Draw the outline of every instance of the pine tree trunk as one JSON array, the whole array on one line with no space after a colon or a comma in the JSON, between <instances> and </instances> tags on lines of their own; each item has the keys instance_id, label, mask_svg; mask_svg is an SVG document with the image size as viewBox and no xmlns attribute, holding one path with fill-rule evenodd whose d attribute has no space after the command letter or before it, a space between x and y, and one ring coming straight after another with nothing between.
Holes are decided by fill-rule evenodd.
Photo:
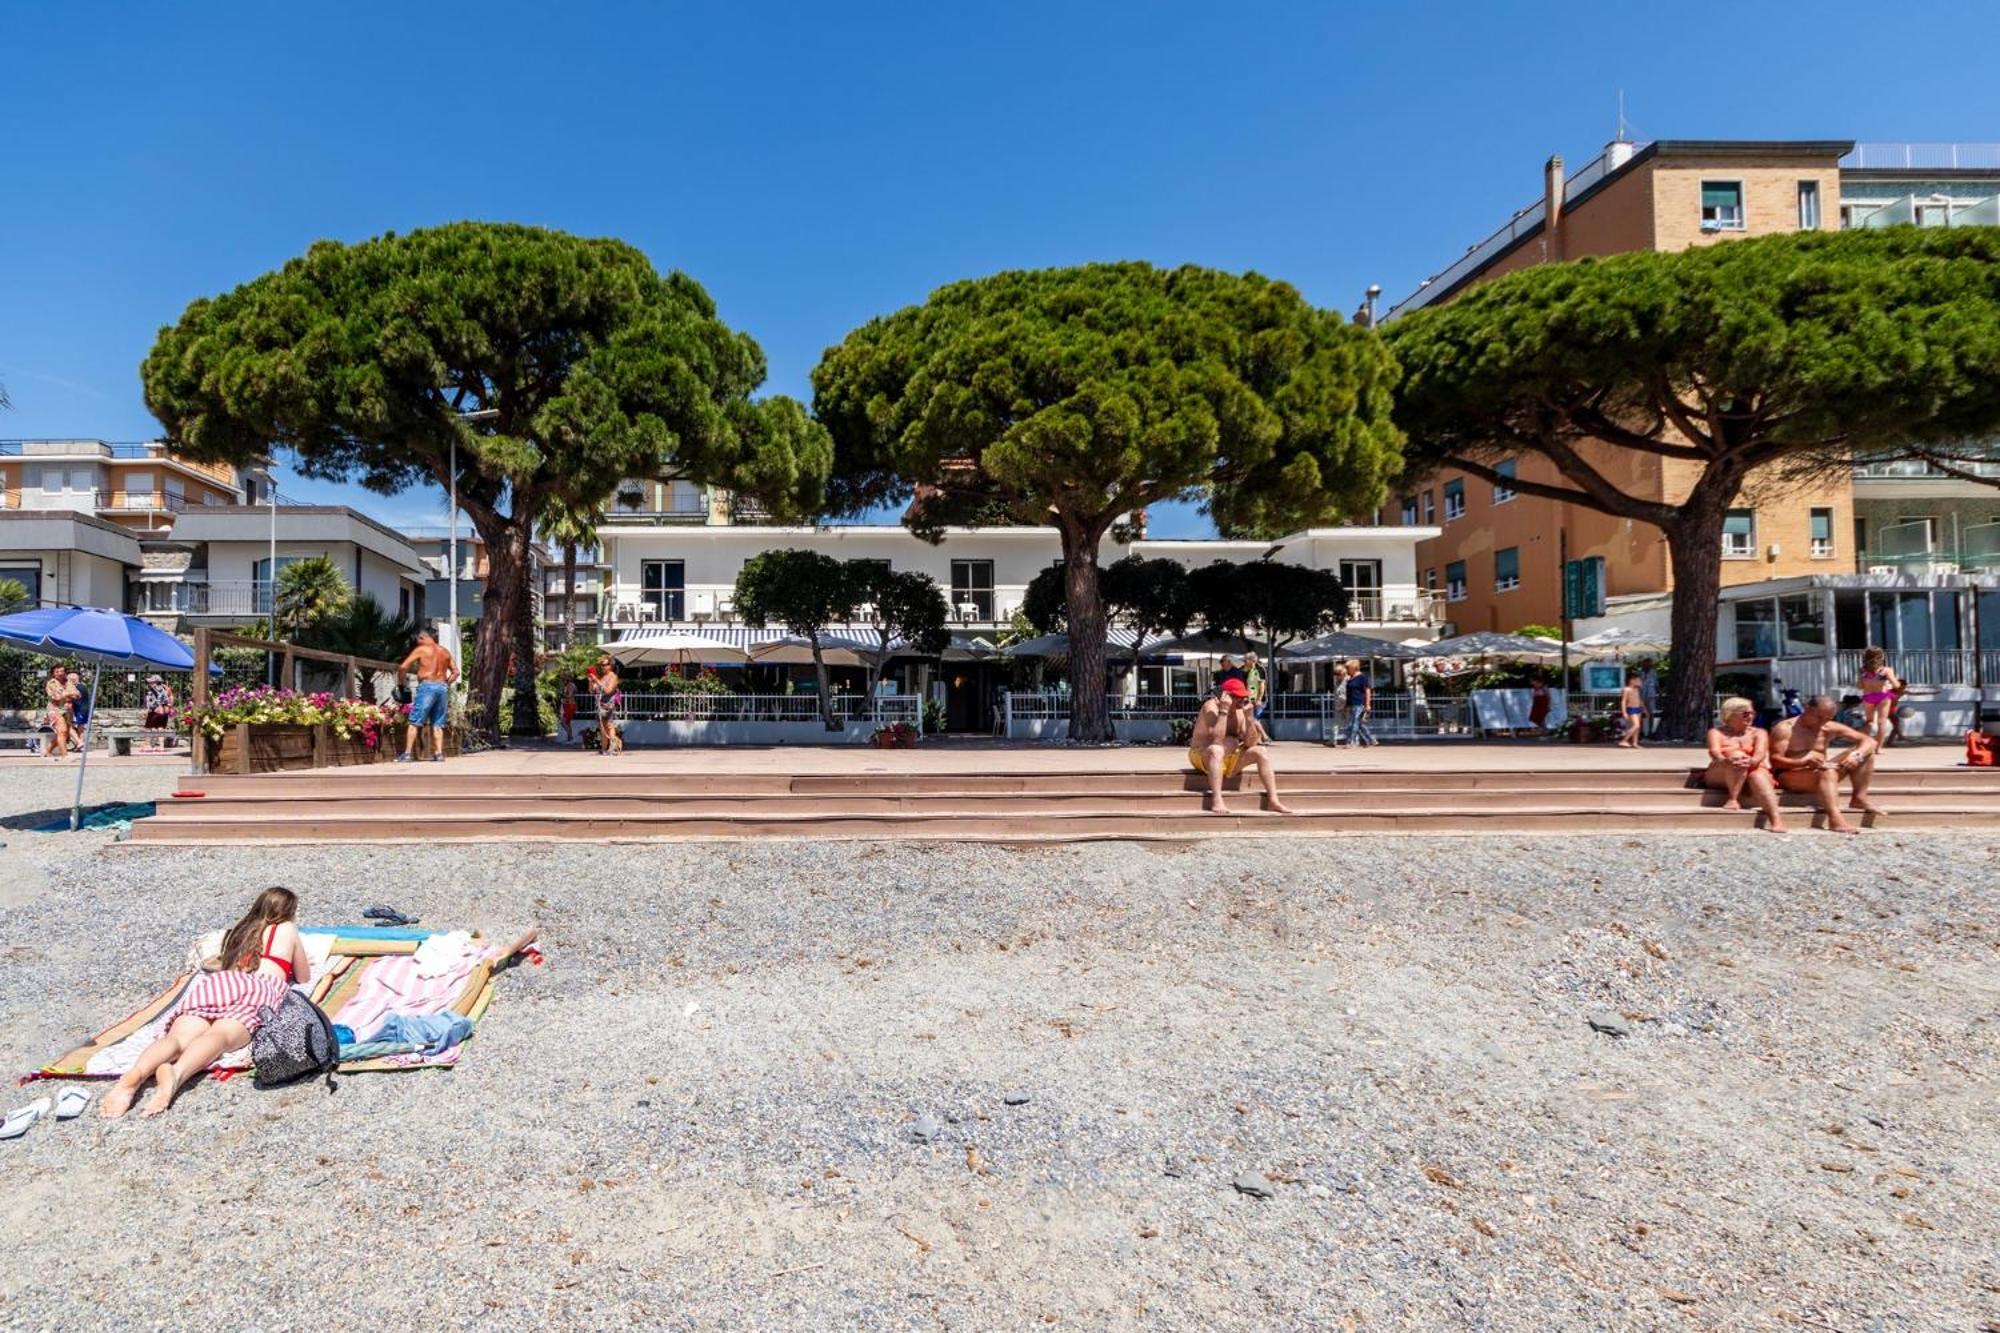
<instances>
[{"instance_id":1,"label":"pine tree trunk","mask_svg":"<svg viewBox=\"0 0 2000 1333\"><path fill-rule=\"evenodd\" d=\"M1684 741L1701 741L1710 725L1713 707L1722 534L1728 502L1737 490L1733 482L1725 488L1704 484L1684 503L1678 522L1665 530L1673 577L1671 617L1671 672L1661 718L1662 738Z\"/></svg>"},{"instance_id":2,"label":"pine tree trunk","mask_svg":"<svg viewBox=\"0 0 2000 1333\"><path fill-rule=\"evenodd\" d=\"M514 605L519 595L519 578L513 555L513 520L485 509L466 508L485 545L488 563L486 587L474 638L468 720L470 728L490 742L498 742L501 728L500 705L507 674Z\"/></svg>"},{"instance_id":3,"label":"pine tree trunk","mask_svg":"<svg viewBox=\"0 0 2000 1333\"><path fill-rule=\"evenodd\" d=\"M1071 700L1070 740L1103 743L1115 739L1106 699L1107 618L1102 598L1095 536L1086 530L1066 524L1061 529L1065 575L1066 615L1070 642Z\"/></svg>"},{"instance_id":4,"label":"pine tree trunk","mask_svg":"<svg viewBox=\"0 0 2000 1333\"><path fill-rule=\"evenodd\" d=\"M515 597L511 610L510 659L514 689L512 716L508 730L513 736L536 737L543 735L536 679L536 631L533 594L532 525L525 522L510 535L517 543L513 552Z\"/></svg>"},{"instance_id":5,"label":"pine tree trunk","mask_svg":"<svg viewBox=\"0 0 2000 1333\"><path fill-rule=\"evenodd\" d=\"M842 730L842 725L835 717L831 703L829 674L824 659L819 636L817 631L810 636L815 670L821 716L826 732L836 732Z\"/></svg>"}]
</instances>

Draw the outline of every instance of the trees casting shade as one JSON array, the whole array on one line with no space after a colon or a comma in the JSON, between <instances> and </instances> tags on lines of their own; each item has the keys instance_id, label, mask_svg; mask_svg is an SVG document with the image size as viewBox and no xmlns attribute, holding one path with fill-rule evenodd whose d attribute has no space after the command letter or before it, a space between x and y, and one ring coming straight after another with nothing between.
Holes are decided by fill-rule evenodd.
<instances>
[{"instance_id":1,"label":"trees casting shade","mask_svg":"<svg viewBox=\"0 0 2000 1333\"><path fill-rule=\"evenodd\" d=\"M909 652L931 656L942 653L949 643L947 597L932 577L915 571L895 571L882 561L862 559L843 562L849 582L848 596L856 623L870 625L878 641L872 678L878 684L886 673L893 645L900 641L907 644Z\"/></svg>"},{"instance_id":2,"label":"trees casting shade","mask_svg":"<svg viewBox=\"0 0 2000 1333\"><path fill-rule=\"evenodd\" d=\"M951 522L1012 522L1054 526L1061 538L1074 672L1083 682L1103 678L1106 618L1099 587L1098 546L1119 520L1151 503L1199 497L1224 533L1268 535L1371 508L1400 464L1398 435L1389 418L1395 364L1375 337L1309 305L1290 286L1258 276L1121 263L1002 274L943 287L923 304L869 322L826 353L813 375L815 413L832 435L835 451L828 506L837 513L859 512L918 490L908 521L923 536ZM1073 704L1071 736L1099 741L1112 735L1101 690L1079 689Z\"/></svg>"},{"instance_id":3,"label":"trees casting shade","mask_svg":"<svg viewBox=\"0 0 2000 1333\"><path fill-rule=\"evenodd\" d=\"M622 243L509 224L459 223L347 245L322 241L282 268L216 298L197 300L160 336L142 368L146 399L175 448L198 460L248 464L274 447L290 450L306 477L357 481L384 495L421 483L449 484L450 445L457 441L459 499L485 543L489 574L473 658L474 725L494 732L510 655L523 681L532 685L533 639L530 548L534 523L552 501L584 513L599 508L622 477L676 473L750 493L780 518L817 511L831 453L823 433L793 400L749 398L765 377L765 360L754 340L723 325L707 292L683 273L658 274L641 251ZM515 696L515 730L538 731L533 688L520 688ZM474 425L460 414L492 413Z\"/></svg>"},{"instance_id":4,"label":"trees casting shade","mask_svg":"<svg viewBox=\"0 0 2000 1333\"><path fill-rule=\"evenodd\" d=\"M1670 735L1692 740L1707 724L1711 705L1723 523L1753 470L1815 456L1842 467L1854 451L1985 436L2000 428L2000 228L1903 228L1743 239L1674 253L1637 253L1528 268L1393 322L1386 333L1404 374L1396 409L1414 474L1446 466L1532 494L1655 525L1667 538L1674 582L1672 679L1664 718ZM1561 482L1506 478L1493 465L1523 452L1549 460ZM1614 482L1636 452L1664 482L1646 494Z\"/></svg>"},{"instance_id":5,"label":"trees casting shade","mask_svg":"<svg viewBox=\"0 0 2000 1333\"><path fill-rule=\"evenodd\" d=\"M1174 559L1128 555L1103 568L1100 574L1100 588L1107 624L1120 624L1133 631L1134 639L1128 662L1135 669L1145 643L1163 635L1184 633L1197 612L1188 571ZM1058 561L1037 574L1025 590L1022 607L1032 626L1041 633L1065 631L1067 625L1065 565Z\"/></svg>"},{"instance_id":6,"label":"trees casting shade","mask_svg":"<svg viewBox=\"0 0 2000 1333\"><path fill-rule=\"evenodd\" d=\"M737 574L733 595L738 612L747 626L762 628L774 622L782 623L790 633L809 639L814 662L820 712L826 731L842 730L831 708L829 679L821 640L830 625L847 622L853 615L855 580L844 562L819 552L790 548L766 550L746 561Z\"/></svg>"}]
</instances>

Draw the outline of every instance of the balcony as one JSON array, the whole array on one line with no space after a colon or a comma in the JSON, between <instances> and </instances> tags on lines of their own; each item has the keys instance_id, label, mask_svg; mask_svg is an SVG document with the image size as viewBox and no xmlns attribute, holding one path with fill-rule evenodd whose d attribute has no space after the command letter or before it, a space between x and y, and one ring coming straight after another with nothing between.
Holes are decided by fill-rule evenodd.
<instances>
[{"instance_id":1,"label":"balcony","mask_svg":"<svg viewBox=\"0 0 2000 1333\"><path fill-rule=\"evenodd\" d=\"M605 522L618 524L675 525L701 525L708 521L710 510L709 498L706 492L693 493L669 491L662 505L655 505L646 487L627 487L616 491L604 515Z\"/></svg>"},{"instance_id":2,"label":"balcony","mask_svg":"<svg viewBox=\"0 0 2000 1333\"><path fill-rule=\"evenodd\" d=\"M1889 573L1933 576L2000 573L2000 521L1962 527L1955 542L1929 540L1927 523L1894 525L1880 529L1878 546L1857 555L1857 571L1863 573ZM1909 534L1906 540L1895 540L1899 534Z\"/></svg>"},{"instance_id":3,"label":"balcony","mask_svg":"<svg viewBox=\"0 0 2000 1333\"><path fill-rule=\"evenodd\" d=\"M138 583L134 588L135 614L162 615L176 614L194 617L248 618L269 615L272 584L267 580L183 580Z\"/></svg>"},{"instance_id":4,"label":"balcony","mask_svg":"<svg viewBox=\"0 0 2000 1333\"><path fill-rule=\"evenodd\" d=\"M202 506L190 504L184 496L154 491L102 490L95 493L95 506L98 511L107 513L136 512L180 514Z\"/></svg>"},{"instance_id":5,"label":"balcony","mask_svg":"<svg viewBox=\"0 0 2000 1333\"><path fill-rule=\"evenodd\" d=\"M1433 590L1409 588L1390 590L1363 589L1350 592L1348 619L1349 624L1406 624L1416 626L1427 626L1442 623L1446 618L1444 593Z\"/></svg>"}]
</instances>

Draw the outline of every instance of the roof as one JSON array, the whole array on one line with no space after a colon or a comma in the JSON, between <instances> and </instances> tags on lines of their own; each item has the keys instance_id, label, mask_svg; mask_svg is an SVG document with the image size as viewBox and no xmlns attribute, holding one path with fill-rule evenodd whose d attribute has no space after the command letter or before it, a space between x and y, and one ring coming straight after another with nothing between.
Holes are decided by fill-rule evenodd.
<instances>
[{"instance_id":1,"label":"roof","mask_svg":"<svg viewBox=\"0 0 2000 1333\"><path fill-rule=\"evenodd\" d=\"M414 549L400 532L349 507L334 505L281 505L276 509L280 541L319 540L351 540L406 567L410 572L421 575L426 571ZM262 541L268 532L273 510L266 505L213 505L190 508L176 519L174 535L180 541ZM331 531L324 524L308 522L304 525L309 531L300 532L300 520L320 520L344 519L365 530L365 534ZM254 531L244 526L254 520Z\"/></svg>"},{"instance_id":2,"label":"roof","mask_svg":"<svg viewBox=\"0 0 2000 1333\"><path fill-rule=\"evenodd\" d=\"M1633 148L1628 158L1614 165L1609 161L1615 149L1627 146L1615 143L1564 182L1562 210L1569 213L1645 163L1662 157L1743 158L1795 158L1801 161L1837 160L1855 149L1852 140L1655 140ZM1508 223L1467 249L1466 256L1477 254L1477 261L1468 265L1464 256L1421 282L1417 289L1390 307L1385 319L1394 318L1407 308L1422 308L1458 291L1546 230L1545 200L1537 200L1514 213Z\"/></svg>"},{"instance_id":3,"label":"roof","mask_svg":"<svg viewBox=\"0 0 2000 1333\"><path fill-rule=\"evenodd\" d=\"M73 549L134 565L139 565L141 550L139 539L131 529L84 512L64 509L0 509L0 550L15 551ZM74 531L53 540L32 531L32 524L69 524L90 534L88 540L80 540Z\"/></svg>"}]
</instances>

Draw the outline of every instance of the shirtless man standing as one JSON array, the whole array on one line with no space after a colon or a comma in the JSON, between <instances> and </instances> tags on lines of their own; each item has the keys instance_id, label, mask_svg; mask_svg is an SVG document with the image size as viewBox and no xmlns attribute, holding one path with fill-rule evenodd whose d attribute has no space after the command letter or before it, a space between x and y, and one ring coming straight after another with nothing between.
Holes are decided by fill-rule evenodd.
<instances>
[{"instance_id":1,"label":"shirtless man standing","mask_svg":"<svg viewBox=\"0 0 2000 1333\"><path fill-rule=\"evenodd\" d=\"M451 653L444 649L429 631L419 632L416 646L400 664L397 677L399 686L413 665L419 680L409 716L405 748L397 763L414 762L413 751L419 732L428 727L431 733L431 758L435 763L443 761L445 728L448 718L449 686L458 679L459 672Z\"/></svg>"},{"instance_id":2,"label":"shirtless man standing","mask_svg":"<svg viewBox=\"0 0 2000 1333\"><path fill-rule=\"evenodd\" d=\"M1847 811L1885 813L1867 798L1879 743L1874 737L1832 720L1838 707L1828 695L1812 695L1799 716L1778 721L1770 732L1770 759L1779 786L1785 790L1818 794L1827 817L1829 831L1858 834L1859 828L1847 820L1839 805L1839 783L1844 776L1852 782ZM1836 760L1828 754L1829 738L1845 739L1852 746Z\"/></svg>"},{"instance_id":3,"label":"shirtless man standing","mask_svg":"<svg viewBox=\"0 0 2000 1333\"><path fill-rule=\"evenodd\" d=\"M1222 793L1224 780L1245 768L1255 767L1263 784L1265 809L1279 813L1294 813L1278 797L1276 774L1265 742L1268 738L1254 716L1249 689L1243 678L1224 677L1218 697L1205 702L1194 724L1189 752L1190 765L1208 778L1209 788L1203 808L1210 814L1229 815Z\"/></svg>"}]
</instances>

